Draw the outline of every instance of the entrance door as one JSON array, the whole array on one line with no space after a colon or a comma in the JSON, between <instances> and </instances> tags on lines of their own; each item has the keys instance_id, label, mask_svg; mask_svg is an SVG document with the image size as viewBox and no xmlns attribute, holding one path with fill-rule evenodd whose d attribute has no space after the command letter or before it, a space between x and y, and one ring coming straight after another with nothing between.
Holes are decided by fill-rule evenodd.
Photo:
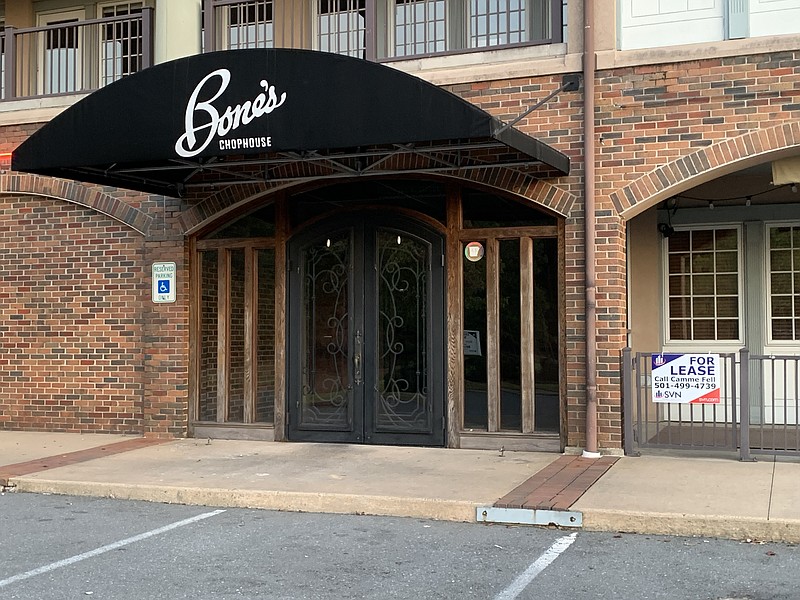
<instances>
[{"instance_id":1,"label":"entrance door","mask_svg":"<svg viewBox=\"0 0 800 600\"><path fill-rule=\"evenodd\" d=\"M443 282L444 246L442 236L409 219L394 215L389 218L372 213L320 225L289 242L289 354L288 358L289 438L295 440L438 446L444 444L444 297Z\"/></svg>"}]
</instances>

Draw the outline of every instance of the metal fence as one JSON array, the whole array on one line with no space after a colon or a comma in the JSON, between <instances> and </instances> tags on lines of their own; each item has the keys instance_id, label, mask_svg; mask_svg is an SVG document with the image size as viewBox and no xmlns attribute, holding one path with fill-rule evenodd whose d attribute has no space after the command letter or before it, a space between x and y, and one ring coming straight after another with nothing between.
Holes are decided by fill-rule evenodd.
<instances>
[{"instance_id":1,"label":"metal fence","mask_svg":"<svg viewBox=\"0 0 800 600\"><path fill-rule=\"evenodd\" d=\"M125 76L153 65L152 51L153 41L153 9L144 7L141 12L98 19L64 21L39 27L19 29L7 25L2 32L2 100L69 94L95 90Z\"/></svg>"},{"instance_id":2,"label":"metal fence","mask_svg":"<svg viewBox=\"0 0 800 600\"><path fill-rule=\"evenodd\" d=\"M634 353L627 347L623 353L624 447L627 455L637 455L643 449L671 449L738 452L741 460L750 460L752 454L793 455L800 456L800 356L768 355L751 355L746 348L737 353L720 353L720 402L713 404L684 404L653 401L652 357L658 353Z\"/></svg>"}]
</instances>

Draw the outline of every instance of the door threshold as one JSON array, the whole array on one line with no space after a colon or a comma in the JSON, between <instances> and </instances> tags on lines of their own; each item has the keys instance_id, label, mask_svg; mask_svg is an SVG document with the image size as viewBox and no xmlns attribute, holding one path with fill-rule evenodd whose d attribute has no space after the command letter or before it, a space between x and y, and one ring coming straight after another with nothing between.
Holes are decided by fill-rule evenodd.
<instances>
[{"instance_id":1,"label":"door threshold","mask_svg":"<svg viewBox=\"0 0 800 600\"><path fill-rule=\"evenodd\" d=\"M471 432L459 432L460 442L459 447L463 449L494 450L504 449L510 451L533 451L562 453L561 439L558 433L538 433L526 434L509 432L505 433Z\"/></svg>"},{"instance_id":2,"label":"door threshold","mask_svg":"<svg viewBox=\"0 0 800 600\"><path fill-rule=\"evenodd\" d=\"M254 441L275 441L274 427L261 424L209 424L197 423L192 426L192 432L191 437L202 439L220 439Z\"/></svg>"}]
</instances>

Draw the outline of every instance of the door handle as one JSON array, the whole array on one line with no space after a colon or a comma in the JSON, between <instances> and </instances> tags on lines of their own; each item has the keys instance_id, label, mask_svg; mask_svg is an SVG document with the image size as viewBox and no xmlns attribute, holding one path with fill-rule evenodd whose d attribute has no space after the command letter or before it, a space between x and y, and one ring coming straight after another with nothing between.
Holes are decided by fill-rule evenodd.
<instances>
[{"instance_id":1,"label":"door handle","mask_svg":"<svg viewBox=\"0 0 800 600\"><path fill-rule=\"evenodd\" d=\"M362 337L360 330L357 330L355 337L355 350L353 359L354 365L354 383L359 386L362 382L362 357L361 353Z\"/></svg>"}]
</instances>

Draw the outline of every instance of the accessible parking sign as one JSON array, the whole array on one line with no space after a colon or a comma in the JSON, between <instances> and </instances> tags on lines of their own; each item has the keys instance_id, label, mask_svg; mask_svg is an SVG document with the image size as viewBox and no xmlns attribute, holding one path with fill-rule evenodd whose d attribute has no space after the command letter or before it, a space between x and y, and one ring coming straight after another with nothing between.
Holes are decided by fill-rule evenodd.
<instances>
[{"instance_id":1,"label":"accessible parking sign","mask_svg":"<svg viewBox=\"0 0 800 600\"><path fill-rule=\"evenodd\" d=\"M652 359L652 397L654 402L693 403L710 403L715 404L720 402L720 367L719 354L653 354Z\"/></svg>"},{"instance_id":2,"label":"accessible parking sign","mask_svg":"<svg viewBox=\"0 0 800 600\"><path fill-rule=\"evenodd\" d=\"M176 301L176 292L175 288L176 278L176 263L172 262L156 262L152 264L152 299L154 303L172 303Z\"/></svg>"}]
</instances>

